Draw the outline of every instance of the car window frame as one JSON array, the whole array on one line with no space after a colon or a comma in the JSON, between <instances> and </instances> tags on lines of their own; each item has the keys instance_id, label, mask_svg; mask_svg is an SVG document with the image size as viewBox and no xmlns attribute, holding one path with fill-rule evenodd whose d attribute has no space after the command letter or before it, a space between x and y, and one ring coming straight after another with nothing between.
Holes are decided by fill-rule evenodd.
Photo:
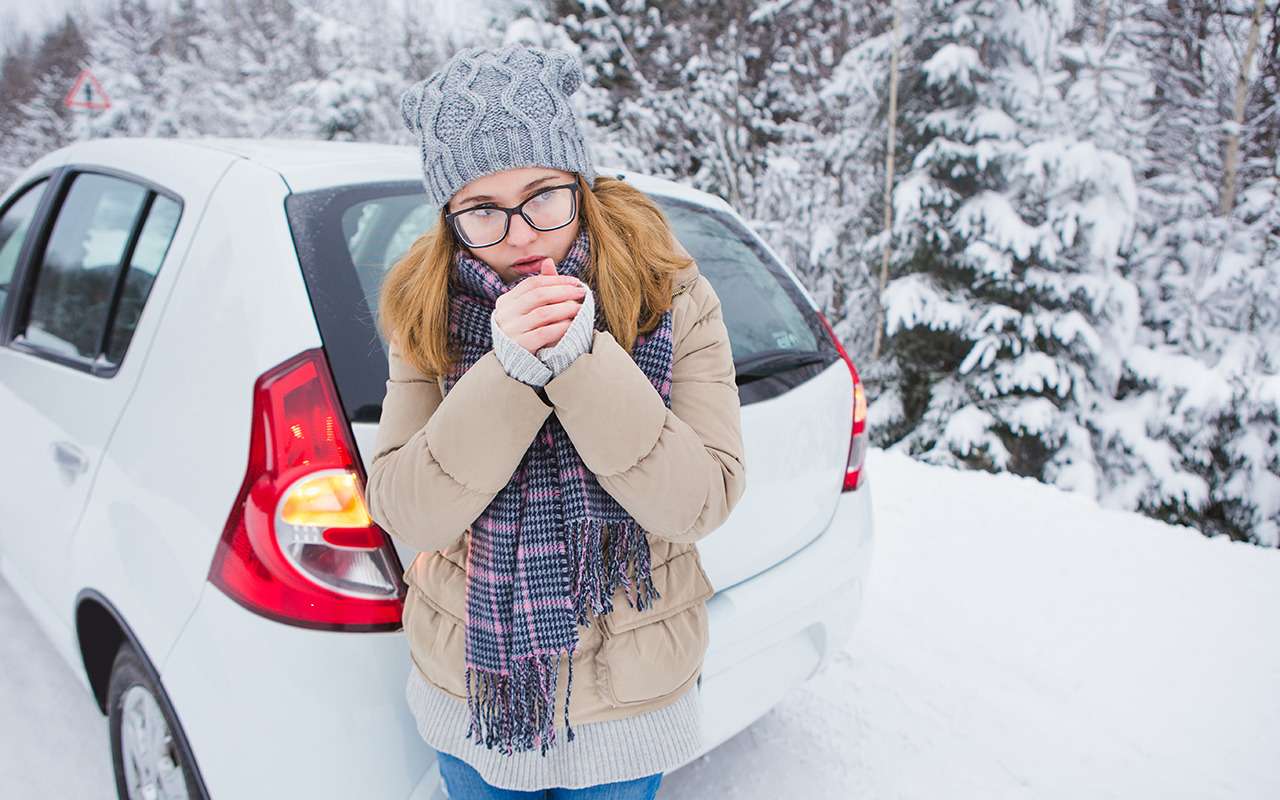
<instances>
[{"instance_id":1,"label":"car window frame","mask_svg":"<svg viewBox=\"0 0 1280 800\"><path fill-rule=\"evenodd\" d=\"M0 216L6 214L29 191L42 181L47 182L33 215L18 253L5 302L0 308L0 345L6 346L12 337L13 319L28 282L29 263L34 243L40 236L62 168L57 167L35 174L11 191L0 206Z\"/></svg>"},{"instance_id":2,"label":"car window frame","mask_svg":"<svg viewBox=\"0 0 1280 800\"><path fill-rule=\"evenodd\" d=\"M18 256L6 308L0 310L0 346L104 379L112 379L119 371L132 347L127 347L118 364L107 360L107 333L112 329L121 300L128 271L126 267L132 259L157 197L164 196L178 205L178 221L157 273L157 279L169 257L186 209L186 202L178 192L133 172L97 163L78 162L62 165L30 178L11 198L19 197L25 190L46 177L49 181ZM91 358L71 356L31 342L18 334L19 328L26 328L39 271L38 256L46 251L58 215L78 175L95 174L132 182L147 192L129 235L117 273L111 302L95 356ZM6 200L5 211L11 205Z\"/></svg>"}]
</instances>

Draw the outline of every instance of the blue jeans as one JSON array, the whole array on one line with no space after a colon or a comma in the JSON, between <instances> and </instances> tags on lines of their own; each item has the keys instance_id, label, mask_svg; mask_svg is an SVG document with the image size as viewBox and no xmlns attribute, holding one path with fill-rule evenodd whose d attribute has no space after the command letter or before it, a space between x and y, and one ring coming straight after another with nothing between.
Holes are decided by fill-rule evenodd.
<instances>
[{"instance_id":1,"label":"blue jeans","mask_svg":"<svg viewBox=\"0 0 1280 800\"><path fill-rule=\"evenodd\" d=\"M602 784L578 789L558 788L530 791L512 790L494 787L486 782L478 772L463 760L449 754L437 751L439 769L446 785L450 800L653 800L663 776L662 772L632 780Z\"/></svg>"}]
</instances>

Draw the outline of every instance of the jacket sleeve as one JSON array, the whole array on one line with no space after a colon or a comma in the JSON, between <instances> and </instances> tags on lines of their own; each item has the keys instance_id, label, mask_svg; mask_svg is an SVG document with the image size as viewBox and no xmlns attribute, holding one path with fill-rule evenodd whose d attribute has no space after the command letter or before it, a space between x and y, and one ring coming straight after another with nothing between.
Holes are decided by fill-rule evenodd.
<instances>
[{"instance_id":1,"label":"jacket sleeve","mask_svg":"<svg viewBox=\"0 0 1280 800\"><path fill-rule=\"evenodd\" d=\"M730 343L718 298L704 276L699 276L693 323L674 345L670 410L641 369L608 331L595 331L592 349L543 387L577 451L602 486L651 535L675 542L696 542L724 523L746 488L739 402Z\"/></svg>"},{"instance_id":2,"label":"jacket sleeve","mask_svg":"<svg viewBox=\"0 0 1280 800\"><path fill-rule=\"evenodd\" d=\"M508 482L552 408L537 395L534 387L508 376L491 349L457 381L443 400L438 383L410 366L393 344L389 348L389 374L366 487L366 500L370 517L386 531L407 544L424 551L443 550L455 543L495 496Z\"/></svg>"}]
</instances>

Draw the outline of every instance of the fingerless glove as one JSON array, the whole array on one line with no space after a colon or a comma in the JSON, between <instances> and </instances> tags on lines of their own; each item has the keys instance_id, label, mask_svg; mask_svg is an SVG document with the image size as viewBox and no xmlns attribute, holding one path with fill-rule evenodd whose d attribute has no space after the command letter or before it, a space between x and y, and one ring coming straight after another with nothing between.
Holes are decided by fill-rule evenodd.
<instances>
[{"instance_id":1,"label":"fingerless glove","mask_svg":"<svg viewBox=\"0 0 1280 800\"><path fill-rule=\"evenodd\" d=\"M556 345L540 348L537 353L539 360L549 368L553 377L557 376L566 369L581 355L591 350L594 334L595 307L592 289L584 283L585 293L579 309L570 326Z\"/></svg>"},{"instance_id":2,"label":"fingerless glove","mask_svg":"<svg viewBox=\"0 0 1280 800\"><path fill-rule=\"evenodd\" d=\"M582 354L590 351L594 335L595 308L592 289L584 284L586 291L579 309L562 338L554 345L540 348L536 356L509 337L491 317L491 333L495 355L509 376L535 387L541 387L565 370Z\"/></svg>"}]
</instances>

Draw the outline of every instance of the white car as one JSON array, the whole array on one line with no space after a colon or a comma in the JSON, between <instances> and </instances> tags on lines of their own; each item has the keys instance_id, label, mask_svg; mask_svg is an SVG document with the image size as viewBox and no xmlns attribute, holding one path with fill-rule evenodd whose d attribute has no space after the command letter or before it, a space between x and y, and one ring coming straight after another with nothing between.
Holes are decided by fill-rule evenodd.
<instances>
[{"instance_id":1,"label":"white car","mask_svg":"<svg viewBox=\"0 0 1280 800\"><path fill-rule=\"evenodd\" d=\"M109 719L110 743L121 798L431 798L444 796L432 750L420 739L403 693L411 663L401 623L406 567L417 553L369 521L362 494L388 376L385 348L374 324L379 285L387 269L429 225L417 151L409 146L279 140L113 138L69 144L32 164L0 198L0 570ZM622 176L656 200L720 297L738 368L748 487L728 521L698 545L717 594L709 600L710 644L702 675L709 750L752 723L847 644L858 614L872 550L871 506L863 464L865 402L855 368L810 297L787 267L723 200L671 182L617 170L600 170Z\"/></svg>"}]
</instances>

